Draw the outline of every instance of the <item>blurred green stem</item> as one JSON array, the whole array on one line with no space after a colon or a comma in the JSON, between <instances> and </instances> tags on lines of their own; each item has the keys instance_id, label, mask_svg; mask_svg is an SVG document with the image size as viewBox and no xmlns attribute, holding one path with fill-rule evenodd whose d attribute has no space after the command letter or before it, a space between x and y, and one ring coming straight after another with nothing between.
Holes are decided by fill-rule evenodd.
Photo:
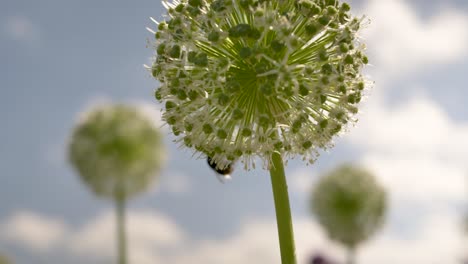
<instances>
[{"instance_id":1,"label":"blurred green stem","mask_svg":"<svg viewBox=\"0 0 468 264\"><path fill-rule=\"evenodd\" d=\"M347 257L346 264L353 264L357 263L355 261L356 250L355 247L348 247L347 250Z\"/></svg>"},{"instance_id":2,"label":"blurred green stem","mask_svg":"<svg viewBox=\"0 0 468 264\"><path fill-rule=\"evenodd\" d=\"M288 190L282 158L279 152L273 152L271 158L272 163L271 165L270 172L271 180L276 212L277 224L279 239L282 264L296 264L295 248L291 213L288 194Z\"/></svg>"},{"instance_id":3,"label":"blurred green stem","mask_svg":"<svg viewBox=\"0 0 468 264\"><path fill-rule=\"evenodd\" d=\"M116 207L117 229L117 259L118 259L117 263L120 264L126 264L127 262L127 251L125 225L125 198L123 197L117 197L115 201L116 201Z\"/></svg>"}]
</instances>

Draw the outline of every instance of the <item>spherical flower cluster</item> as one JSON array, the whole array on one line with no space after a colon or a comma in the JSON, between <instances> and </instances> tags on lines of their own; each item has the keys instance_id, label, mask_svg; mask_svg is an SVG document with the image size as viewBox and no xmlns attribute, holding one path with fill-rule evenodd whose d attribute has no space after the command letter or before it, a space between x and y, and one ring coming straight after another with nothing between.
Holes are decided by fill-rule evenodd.
<instances>
[{"instance_id":1,"label":"spherical flower cluster","mask_svg":"<svg viewBox=\"0 0 468 264\"><path fill-rule=\"evenodd\" d=\"M150 118L144 115L136 108L129 106L117 104L118 105L101 105L86 113L74 129L69 146L69 158L72 164L79 173L82 179L97 195L110 198L126 198L142 191L151 183L164 162L165 158L162 140L162 136Z\"/></svg>"},{"instance_id":2,"label":"spherical flower cluster","mask_svg":"<svg viewBox=\"0 0 468 264\"><path fill-rule=\"evenodd\" d=\"M368 239L382 224L385 217L386 203L386 194L384 190L376 181L373 175L363 168L355 167L348 165L343 165L332 171L323 177L314 187L311 198L311 207L312 211L317 218L319 222L325 229L331 239L338 241L350 248L354 248L360 243Z\"/></svg>"},{"instance_id":3,"label":"spherical flower cluster","mask_svg":"<svg viewBox=\"0 0 468 264\"><path fill-rule=\"evenodd\" d=\"M252 156L258 156L268 163L271 152L278 151L289 157L300 156L310 162L314 162L318 149L330 147L332 137L341 131L353 119L367 83L361 74L361 68L369 62L363 52L364 46L358 42L357 33L363 20L351 17L348 4L332 0L175 0L171 2L163 2L168 11L167 20L159 23L155 36L156 57L151 69L153 76L161 83L155 94L156 99L164 104L163 119L169 124L180 143L210 157L221 167L227 166L231 161L241 159L247 168L251 168Z\"/></svg>"}]
</instances>

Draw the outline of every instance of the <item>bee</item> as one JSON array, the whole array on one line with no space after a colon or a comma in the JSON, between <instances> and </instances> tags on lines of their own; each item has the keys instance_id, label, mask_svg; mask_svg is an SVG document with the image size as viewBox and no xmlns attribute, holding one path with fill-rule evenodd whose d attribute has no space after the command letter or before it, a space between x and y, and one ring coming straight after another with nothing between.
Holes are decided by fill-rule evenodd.
<instances>
[{"instance_id":1,"label":"bee","mask_svg":"<svg viewBox=\"0 0 468 264\"><path fill-rule=\"evenodd\" d=\"M221 183L225 183L226 181L231 180L231 175L230 175L233 171L234 169L232 165L233 164L230 164L224 168L223 169L219 168L215 162L213 161L211 157L207 157L207 162L211 169L212 168L216 173L216 175L218 179Z\"/></svg>"}]
</instances>

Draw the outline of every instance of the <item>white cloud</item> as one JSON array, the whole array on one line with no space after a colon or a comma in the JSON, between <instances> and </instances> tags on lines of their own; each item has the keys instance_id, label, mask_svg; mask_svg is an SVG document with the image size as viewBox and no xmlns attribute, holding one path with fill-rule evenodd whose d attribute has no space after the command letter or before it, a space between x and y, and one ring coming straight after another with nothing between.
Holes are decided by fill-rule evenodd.
<instances>
[{"instance_id":1,"label":"white cloud","mask_svg":"<svg viewBox=\"0 0 468 264\"><path fill-rule=\"evenodd\" d=\"M452 165L436 159L426 156L409 155L391 156L380 155L375 153L368 153L364 159L363 164L375 173L384 186L388 189L392 200L401 204L395 205L395 207L402 205L406 202L410 201L422 203L427 207L433 207L436 203L459 202L463 201L466 197L466 171L461 167Z\"/></svg>"},{"instance_id":2,"label":"white cloud","mask_svg":"<svg viewBox=\"0 0 468 264\"><path fill-rule=\"evenodd\" d=\"M260 263L280 263L276 225L274 219L250 219L244 222L238 231L226 238L207 238L200 240L189 236L178 226L163 214L145 211L128 211L128 231L130 262L140 264L163 263L181 264L192 263L217 264ZM411 238L401 238L387 229L374 240L364 245L359 252L359 264L394 264L435 263L456 264L457 256L461 256L463 243L458 227L458 216L448 211L441 211L438 215L434 215L418 225ZM113 214L107 212L96 217L80 228L67 232L62 232L55 241L62 242L50 244L49 249L64 250L71 253L68 258L91 259L86 263L98 263L112 261L115 253L114 231L115 227ZM323 252L337 260L343 260L344 250L328 240L318 225L309 218L301 218L294 221L297 254L299 263L306 263L312 253ZM22 213L35 222L39 222L44 231L38 237L47 237L46 233L57 228L49 223L57 223L56 219L38 216L32 213ZM30 243L28 239L22 239L24 246L36 248L38 242ZM37 237L39 233L28 231L23 235ZM67 256L60 263L67 263Z\"/></svg>"},{"instance_id":3,"label":"white cloud","mask_svg":"<svg viewBox=\"0 0 468 264\"><path fill-rule=\"evenodd\" d=\"M73 228L61 220L52 217L30 212L17 212L4 220L0 220L0 242L8 244L12 244L42 256L47 254L66 258L59 262L64 263L72 262L78 258L89 260L89 263L98 263L107 262L115 258L115 215L110 212L103 213L92 219L81 228ZM128 211L127 216L127 237L129 241L130 263L146 264L161 263L168 263L161 260L164 251L168 248L184 248L187 238L183 231L167 217L161 214L147 211Z\"/></svg>"},{"instance_id":4,"label":"white cloud","mask_svg":"<svg viewBox=\"0 0 468 264\"><path fill-rule=\"evenodd\" d=\"M313 184L318 180L318 176L316 175L316 171L310 166L306 167L302 167L292 172L290 176L288 176L289 185L288 183L288 185L291 189L291 193L296 193L308 196L310 194Z\"/></svg>"},{"instance_id":5,"label":"white cloud","mask_svg":"<svg viewBox=\"0 0 468 264\"><path fill-rule=\"evenodd\" d=\"M11 216L2 223L0 221L0 231L1 235L0 240L9 241L16 244L20 244L37 251L46 251L58 246L67 233L66 225L60 220L28 212L23 212L19 211Z\"/></svg>"},{"instance_id":6,"label":"white cloud","mask_svg":"<svg viewBox=\"0 0 468 264\"><path fill-rule=\"evenodd\" d=\"M162 248L178 245L180 246L184 244L185 235L170 219L160 214L142 211L132 211L127 213L127 231L129 243L130 262L143 264L155 263L158 257L156 253L160 253ZM75 231L74 235L70 236L68 245L69 249L77 255L93 256L96 258L113 258L115 250L115 217L113 213L108 212L98 216L82 228Z\"/></svg>"},{"instance_id":7,"label":"white cloud","mask_svg":"<svg viewBox=\"0 0 468 264\"><path fill-rule=\"evenodd\" d=\"M364 264L392 264L396 263L401 264L427 263L442 264L456 264L462 253L463 240L457 227L456 216L445 213L426 220L415 232L415 237L411 239L400 238L388 232L383 233L363 246L358 253L359 263ZM220 263L227 264L250 263L280 263L276 225L273 220L252 220L245 223L238 233L227 239L198 242L198 246L188 250L184 250L167 259L167 263L182 264L189 262L211 264ZM318 225L309 219L298 219L294 222L296 246L296 253L298 257L298 263L308 263L307 261L314 252L323 252L342 263L344 259L344 250L337 245L329 241Z\"/></svg>"},{"instance_id":8,"label":"white cloud","mask_svg":"<svg viewBox=\"0 0 468 264\"><path fill-rule=\"evenodd\" d=\"M412 98L396 106L392 109L385 109L384 105L378 96L364 108L364 111L356 128L350 134L348 138L354 143L371 151L389 152L395 154L403 154L408 153L420 155L429 155L454 161L461 161L459 157L468 155L468 123L458 123L450 119L447 113L437 104L429 98L423 95L416 95Z\"/></svg>"},{"instance_id":9,"label":"white cloud","mask_svg":"<svg viewBox=\"0 0 468 264\"><path fill-rule=\"evenodd\" d=\"M215 239L202 241L194 241L196 246L190 249L179 252L168 259L167 263L181 264L190 262L193 263L216 264L220 263L227 264L250 263L269 263L271 264L280 263L280 259L279 246L276 227L276 223L270 219L251 219L243 224L238 232L232 236L223 240L219 239ZM318 226L310 220L299 220L294 223L296 243L296 253L299 263L306 263L310 256L317 251L322 251L328 254L334 253L340 255L341 251L337 246L332 244L326 240L324 235Z\"/></svg>"},{"instance_id":10,"label":"white cloud","mask_svg":"<svg viewBox=\"0 0 468 264\"><path fill-rule=\"evenodd\" d=\"M468 196L468 166L465 161L468 156L468 122L456 121L451 119L442 107L426 96L416 93L412 98L393 107L388 109L379 97L373 97L365 106L358 122L344 138L344 142L351 144L362 152L359 162L369 168L389 191L392 202L412 202L423 203L427 207L431 207L435 203L462 203ZM300 169L292 174L290 186L297 191L307 195L316 178L313 169ZM394 208L405 204L395 204Z\"/></svg>"},{"instance_id":11,"label":"white cloud","mask_svg":"<svg viewBox=\"0 0 468 264\"><path fill-rule=\"evenodd\" d=\"M351 143L365 152L362 162L374 171L374 172L390 190L394 199L401 200L407 199L424 203L428 206L433 202L461 202L465 198L468 169L465 159L468 155L468 123L458 123L450 119L440 106L424 96L415 96L407 102L401 104L390 110L383 108L379 98L368 105L357 126L346 139Z\"/></svg>"},{"instance_id":12,"label":"white cloud","mask_svg":"<svg viewBox=\"0 0 468 264\"><path fill-rule=\"evenodd\" d=\"M417 237L413 239L404 239L395 237L388 233L382 234L375 240L365 244L359 253L359 263L365 264L386 263L412 264L417 263L435 263L454 264L463 251L459 251L463 242L452 218L448 218L446 214L430 219L417 231ZM167 258L167 263L182 264L187 262L212 264L219 263L227 264L248 263L279 263L278 241L276 236L276 224L270 220L252 220L245 224L238 233L224 240L213 240L198 242L197 247L179 252L171 257ZM343 250L336 245L329 242L318 226L307 218L295 222L296 251L299 263L306 263L313 252L324 252L338 260L343 260ZM439 241L444 241L443 245Z\"/></svg>"},{"instance_id":13,"label":"white cloud","mask_svg":"<svg viewBox=\"0 0 468 264\"><path fill-rule=\"evenodd\" d=\"M460 11L452 9L443 9L436 15L426 20L417 14L417 10L413 9L405 0L369 0L363 11L371 20L371 24L363 32L364 39L368 45L371 61L380 73L388 78L408 74L418 70L424 70L429 65L448 63L463 58L468 52L468 16Z\"/></svg>"},{"instance_id":14,"label":"white cloud","mask_svg":"<svg viewBox=\"0 0 468 264\"><path fill-rule=\"evenodd\" d=\"M392 234L388 233L384 234L374 241L365 245L362 249L360 256L363 264L369 263L392 264L396 263L401 264L423 263L438 264L458 264L464 255L463 245L466 244L460 230L459 215L448 212L440 212L440 214L435 214L421 223L414 237L408 238L399 238Z\"/></svg>"},{"instance_id":15,"label":"white cloud","mask_svg":"<svg viewBox=\"0 0 468 264\"><path fill-rule=\"evenodd\" d=\"M183 173L175 171L170 171L163 174L158 189L164 192L176 195L182 195L186 194L190 191L191 187L191 184L189 176Z\"/></svg>"},{"instance_id":16,"label":"white cloud","mask_svg":"<svg viewBox=\"0 0 468 264\"><path fill-rule=\"evenodd\" d=\"M36 25L28 18L24 16L11 16L6 18L4 22L4 31L6 35L13 39L21 41L27 41L27 42L35 40L39 37L39 31Z\"/></svg>"}]
</instances>

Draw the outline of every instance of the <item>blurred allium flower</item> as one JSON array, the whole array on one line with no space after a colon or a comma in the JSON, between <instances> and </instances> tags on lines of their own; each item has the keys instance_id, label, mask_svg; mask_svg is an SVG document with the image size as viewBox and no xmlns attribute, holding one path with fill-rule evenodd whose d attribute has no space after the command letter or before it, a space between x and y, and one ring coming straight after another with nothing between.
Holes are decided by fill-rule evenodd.
<instances>
[{"instance_id":1,"label":"blurred allium flower","mask_svg":"<svg viewBox=\"0 0 468 264\"><path fill-rule=\"evenodd\" d=\"M157 55L151 68L153 76L161 83L155 94L157 100L165 104L163 119L169 124L180 143L210 157L222 168L234 160L241 159L247 168L252 168L252 156L259 156L269 165L272 152L277 151L289 157L300 156L309 162L314 162L318 149L330 147L333 136L340 132L353 119L367 83L361 74L362 66L369 62L363 52L364 46L357 41L357 34L363 19L353 18L349 13L350 5L334 0L180 0L162 2L168 10L168 20L158 23L155 48Z\"/></svg>"},{"instance_id":2,"label":"blurred allium flower","mask_svg":"<svg viewBox=\"0 0 468 264\"><path fill-rule=\"evenodd\" d=\"M343 165L332 171L326 175L315 185L311 198L311 209L321 225L325 228L330 238L343 244L350 249L355 249L358 244L366 240L377 231L384 221L386 206L386 194L383 188L376 181L373 175L364 169L348 165Z\"/></svg>"},{"instance_id":3,"label":"blurred allium flower","mask_svg":"<svg viewBox=\"0 0 468 264\"><path fill-rule=\"evenodd\" d=\"M309 263L307 264L332 264L335 263L331 261L326 257L319 254L316 254L311 258Z\"/></svg>"},{"instance_id":4,"label":"blurred allium flower","mask_svg":"<svg viewBox=\"0 0 468 264\"><path fill-rule=\"evenodd\" d=\"M104 105L95 108L86 113L74 129L69 147L69 159L79 173L82 179L97 195L112 198L126 198L144 190L153 180L165 159L162 137L152 120L141 113L134 107L122 105Z\"/></svg>"}]
</instances>

